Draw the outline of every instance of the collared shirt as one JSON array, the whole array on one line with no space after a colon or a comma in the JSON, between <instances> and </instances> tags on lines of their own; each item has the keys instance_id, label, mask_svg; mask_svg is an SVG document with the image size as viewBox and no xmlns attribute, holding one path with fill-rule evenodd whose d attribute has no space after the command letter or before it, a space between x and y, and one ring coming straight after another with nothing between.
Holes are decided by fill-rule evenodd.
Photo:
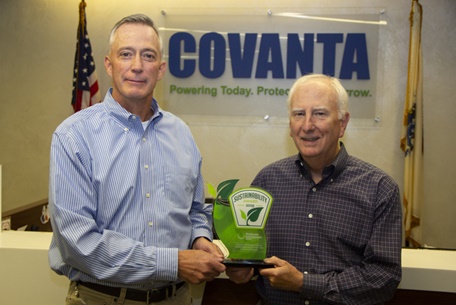
<instances>
[{"instance_id":1,"label":"collared shirt","mask_svg":"<svg viewBox=\"0 0 456 305\"><path fill-rule=\"evenodd\" d=\"M196 236L211 239L212 206L204 203L204 183L201 174L201 156L187 125L175 116L160 109L156 101L152 103L153 116L145 130L139 117L128 112L117 103L108 91L103 103L92 106L69 117L58 127L53 135L51 150L49 199L52 225L54 233L49 252L49 260L52 269L74 281L94 282L105 285L138 288L159 287L178 280L178 250L190 248Z\"/></svg>"},{"instance_id":2,"label":"collared shirt","mask_svg":"<svg viewBox=\"0 0 456 305\"><path fill-rule=\"evenodd\" d=\"M270 192L274 199L266 226L266 232L268 240L268 256L276 256L289 262L304 274L304 283L301 293L286 291L272 288L266 279L260 277L257 283L258 292L268 301L267 305L286 304L381 304L392 297L401 279L401 261L402 215L398 185L387 174L375 167L348 154L342 143L341 150L331 165L324 169L322 180L316 184L312 180L308 167L299 155L279 160L260 171L252 184Z\"/></svg>"}]
</instances>

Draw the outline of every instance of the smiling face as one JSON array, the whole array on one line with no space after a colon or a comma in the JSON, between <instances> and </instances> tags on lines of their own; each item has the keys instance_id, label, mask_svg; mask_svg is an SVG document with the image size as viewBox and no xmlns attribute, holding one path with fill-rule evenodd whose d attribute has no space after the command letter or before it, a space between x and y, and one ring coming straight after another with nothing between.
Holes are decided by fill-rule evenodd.
<instances>
[{"instance_id":1,"label":"smiling face","mask_svg":"<svg viewBox=\"0 0 456 305\"><path fill-rule=\"evenodd\" d=\"M292 95L290 101L290 135L304 160L312 167L320 169L330 164L336 156L340 148L339 143L339 138L343 137L349 118L348 111L341 120L339 117L338 104L338 97L336 92L326 79L314 79L297 86Z\"/></svg>"},{"instance_id":2,"label":"smiling face","mask_svg":"<svg viewBox=\"0 0 456 305\"><path fill-rule=\"evenodd\" d=\"M150 103L152 99L154 89L157 83L163 76L167 65L161 59L161 53L159 39L153 28L147 25L138 23L125 23L116 30L109 54L105 58L105 67L108 74L112 79L113 83L112 97L119 103L127 109L129 104L139 102Z\"/></svg>"}]
</instances>

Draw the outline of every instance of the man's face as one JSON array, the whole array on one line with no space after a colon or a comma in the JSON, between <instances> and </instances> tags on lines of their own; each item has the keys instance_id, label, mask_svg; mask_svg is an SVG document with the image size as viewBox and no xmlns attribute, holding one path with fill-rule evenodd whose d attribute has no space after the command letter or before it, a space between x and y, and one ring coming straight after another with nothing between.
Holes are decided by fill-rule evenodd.
<instances>
[{"instance_id":1,"label":"man's face","mask_svg":"<svg viewBox=\"0 0 456 305\"><path fill-rule=\"evenodd\" d=\"M105 57L105 67L108 74L112 79L113 83L113 98L122 105L137 101L150 101L153 96L153 91L157 83L163 76L167 65L161 61L161 53L159 41L156 33L151 27L141 24L130 24L126 23L118 28L108 56Z\"/></svg>"},{"instance_id":2,"label":"man's face","mask_svg":"<svg viewBox=\"0 0 456 305\"><path fill-rule=\"evenodd\" d=\"M325 166L329 165L333 161L339 150L339 139L343 136L349 120L348 112L342 121L338 116L338 109L337 96L335 92L325 80L315 80L299 86L295 91L292 97L290 107L290 135L304 160L310 164L319 164Z\"/></svg>"}]
</instances>

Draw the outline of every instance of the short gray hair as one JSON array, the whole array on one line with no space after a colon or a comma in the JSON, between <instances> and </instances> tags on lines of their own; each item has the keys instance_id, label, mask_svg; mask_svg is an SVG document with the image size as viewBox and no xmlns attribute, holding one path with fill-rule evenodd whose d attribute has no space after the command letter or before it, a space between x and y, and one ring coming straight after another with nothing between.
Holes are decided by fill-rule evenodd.
<instances>
[{"instance_id":1,"label":"short gray hair","mask_svg":"<svg viewBox=\"0 0 456 305\"><path fill-rule=\"evenodd\" d=\"M161 37L152 19L147 16L143 14L134 14L123 18L115 24L110 33L108 42L109 44L110 49L114 41L114 37L116 32L118 28L124 24L141 24L149 26L154 30L157 35L159 41L160 57L164 56L163 55L163 45Z\"/></svg>"},{"instance_id":2,"label":"short gray hair","mask_svg":"<svg viewBox=\"0 0 456 305\"><path fill-rule=\"evenodd\" d=\"M334 91L337 97L338 107L338 116L341 121L345 116L348 111L348 95L345 89L337 78L330 76L322 74L307 74L297 79L290 89L288 96L287 102L289 113L291 113L291 102L293 95L295 91L299 86L314 80L322 80L327 82Z\"/></svg>"}]
</instances>

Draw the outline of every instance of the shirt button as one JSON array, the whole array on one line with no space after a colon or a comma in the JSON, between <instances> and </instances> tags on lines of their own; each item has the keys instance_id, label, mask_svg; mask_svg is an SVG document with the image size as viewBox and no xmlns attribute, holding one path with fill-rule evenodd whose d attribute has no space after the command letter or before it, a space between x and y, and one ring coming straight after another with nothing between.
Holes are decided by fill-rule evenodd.
<instances>
[{"instance_id":1,"label":"shirt button","mask_svg":"<svg viewBox=\"0 0 456 305\"><path fill-rule=\"evenodd\" d=\"M302 272L305 274L308 274L308 272L306 271Z\"/></svg>"},{"instance_id":2,"label":"shirt button","mask_svg":"<svg viewBox=\"0 0 456 305\"><path fill-rule=\"evenodd\" d=\"M124 128L124 132L128 132L130 130L128 128Z\"/></svg>"},{"instance_id":3,"label":"shirt button","mask_svg":"<svg viewBox=\"0 0 456 305\"><path fill-rule=\"evenodd\" d=\"M306 300L305 303L306 305L310 304L310 301Z\"/></svg>"},{"instance_id":4,"label":"shirt button","mask_svg":"<svg viewBox=\"0 0 456 305\"><path fill-rule=\"evenodd\" d=\"M308 218L313 218L313 214L308 214Z\"/></svg>"},{"instance_id":5,"label":"shirt button","mask_svg":"<svg viewBox=\"0 0 456 305\"><path fill-rule=\"evenodd\" d=\"M312 189L313 192L316 192L317 190L316 186L315 188L314 186Z\"/></svg>"},{"instance_id":6,"label":"shirt button","mask_svg":"<svg viewBox=\"0 0 456 305\"><path fill-rule=\"evenodd\" d=\"M146 193L146 197L149 198L150 198L150 193Z\"/></svg>"},{"instance_id":7,"label":"shirt button","mask_svg":"<svg viewBox=\"0 0 456 305\"><path fill-rule=\"evenodd\" d=\"M136 118L135 114L134 116L133 114L132 119L135 120Z\"/></svg>"},{"instance_id":8,"label":"shirt button","mask_svg":"<svg viewBox=\"0 0 456 305\"><path fill-rule=\"evenodd\" d=\"M148 224L149 227L152 227L153 226L153 222L151 221L149 221Z\"/></svg>"},{"instance_id":9,"label":"shirt button","mask_svg":"<svg viewBox=\"0 0 456 305\"><path fill-rule=\"evenodd\" d=\"M310 246L310 242L306 242L305 244L307 247Z\"/></svg>"},{"instance_id":10,"label":"shirt button","mask_svg":"<svg viewBox=\"0 0 456 305\"><path fill-rule=\"evenodd\" d=\"M142 141L145 142L146 142L146 138L142 138Z\"/></svg>"},{"instance_id":11,"label":"shirt button","mask_svg":"<svg viewBox=\"0 0 456 305\"><path fill-rule=\"evenodd\" d=\"M145 166L144 164L144 168L147 169L150 167L146 164Z\"/></svg>"}]
</instances>

